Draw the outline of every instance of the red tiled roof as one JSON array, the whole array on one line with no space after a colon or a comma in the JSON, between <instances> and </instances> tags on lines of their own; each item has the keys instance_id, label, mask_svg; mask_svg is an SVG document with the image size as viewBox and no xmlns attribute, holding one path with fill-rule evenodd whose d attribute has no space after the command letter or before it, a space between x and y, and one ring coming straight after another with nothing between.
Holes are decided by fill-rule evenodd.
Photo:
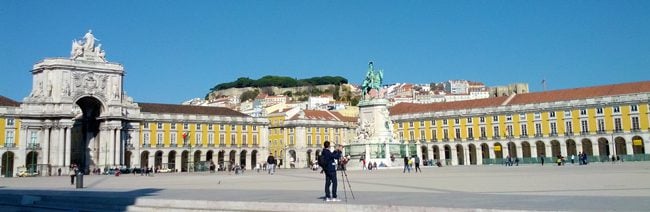
<instances>
[{"instance_id":1,"label":"red tiled roof","mask_svg":"<svg viewBox=\"0 0 650 212\"><path fill-rule=\"evenodd\" d=\"M0 95L0 106L6 106L15 107L19 107L20 105L20 103L4 96Z\"/></svg>"},{"instance_id":2,"label":"red tiled roof","mask_svg":"<svg viewBox=\"0 0 650 212\"><path fill-rule=\"evenodd\" d=\"M650 92L650 81L645 81L641 82L637 82L587 87L540 92L517 94L509 101L507 105L533 104L537 103L563 101L583 99L599 97L638 93L646 93ZM389 109L391 115L399 115L452 110L491 107L497 107L504 103L510 97L505 96L474 100L426 104L404 103L400 103Z\"/></svg>"},{"instance_id":3,"label":"red tiled roof","mask_svg":"<svg viewBox=\"0 0 650 212\"><path fill-rule=\"evenodd\" d=\"M358 117L353 117L345 116L338 112L329 112L331 113L335 116L340 120L346 122L354 122L354 123L358 122Z\"/></svg>"},{"instance_id":4,"label":"red tiled roof","mask_svg":"<svg viewBox=\"0 0 650 212\"><path fill-rule=\"evenodd\" d=\"M244 117L248 117L248 115L239 112L231 109L220 107L195 106L185 105L161 104L155 103L138 103L142 112L157 113L182 114L212 115L217 116L227 116Z\"/></svg>"},{"instance_id":5,"label":"red tiled roof","mask_svg":"<svg viewBox=\"0 0 650 212\"><path fill-rule=\"evenodd\" d=\"M304 110L300 112L303 113L304 113L304 119L322 120L333 121L337 121L337 119L336 117L331 115L328 111L318 110ZM301 113L297 114L293 117L290 119L298 119L300 118L300 114Z\"/></svg>"},{"instance_id":6,"label":"red tiled roof","mask_svg":"<svg viewBox=\"0 0 650 212\"><path fill-rule=\"evenodd\" d=\"M550 91L518 94L509 102L509 105L526 104L572 100L584 99L598 97L637 93L643 93L650 92L650 81L644 81L638 82L617 84L594 86Z\"/></svg>"},{"instance_id":7,"label":"red tiled roof","mask_svg":"<svg viewBox=\"0 0 650 212\"><path fill-rule=\"evenodd\" d=\"M400 103L396 105L389 109L390 115L396 115L409 114L431 112L453 110L463 109L478 108L498 106L509 97L495 97L493 98L479 99L475 100L457 101L453 102L433 103L427 104L405 103Z\"/></svg>"}]
</instances>

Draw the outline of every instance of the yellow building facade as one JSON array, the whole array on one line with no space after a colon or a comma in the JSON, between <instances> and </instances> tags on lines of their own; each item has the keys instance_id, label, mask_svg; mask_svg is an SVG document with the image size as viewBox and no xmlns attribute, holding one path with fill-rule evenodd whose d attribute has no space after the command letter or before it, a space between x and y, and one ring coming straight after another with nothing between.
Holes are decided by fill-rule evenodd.
<instances>
[{"instance_id":1,"label":"yellow building facade","mask_svg":"<svg viewBox=\"0 0 650 212\"><path fill-rule=\"evenodd\" d=\"M554 161L559 157L570 159L572 155L576 158L578 154L585 153L591 161L605 161L613 155L617 155L625 160L647 160L649 133L649 104L650 82L640 82L524 94L469 101L418 105L412 104L399 104L391 109L391 117L394 122L395 136L407 146L410 154L420 154L424 159L440 160L452 165L484 164L501 163L506 157L518 158L525 163L541 162L543 156L548 161Z\"/></svg>"}]
</instances>

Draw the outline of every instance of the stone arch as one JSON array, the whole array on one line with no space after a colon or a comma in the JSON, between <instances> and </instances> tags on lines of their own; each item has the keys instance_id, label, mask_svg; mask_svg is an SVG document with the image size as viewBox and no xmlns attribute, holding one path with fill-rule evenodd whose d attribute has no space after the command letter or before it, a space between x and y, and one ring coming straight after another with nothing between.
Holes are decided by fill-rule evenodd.
<instances>
[{"instance_id":1,"label":"stone arch","mask_svg":"<svg viewBox=\"0 0 650 212\"><path fill-rule=\"evenodd\" d=\"M465 165L464 150L463 146L461 144L457 144L456 147L456 156L458 160L458 165Z\"/></svg>"},{"instance_id":2,"label":"stone arch","mask_svg":"<svg viewBox=\"0 0 650 212\"><path fill-rule=\"evenodd\" d=\"M176 156L177 152L174 150L173 150L168 153L167 167L162 167L165 168L171 169L175 171L176 163Z\"/></svg>"},{"instance_id":3,"label":"stone arch","mask_svg":"<svg viewBox=\"0 0 650 212\"><path fill-rule=\"evenodd\" d=\"M564 142L566 143L566 147L567 157L570 157L572 155L576 155L577 157L577 149L576 142L572 139L568 139Z\"/></svg>"},{"instance_id":4,"label":"stone arch","mask_svg":"<svg viewBox=\"0 0 650 212\"><path fill-rule=\"evenodd\" d=\"M483 159L490 159L490 152L489 145L487 143L483 143L479 146L481 146L482 158Z\"/></svg>"},{"instance_id":5,"label":"stone arch","mask_svg":"<svg viewBox=\"0 0 650 212\"><path fill-rule=\"evenodd\" d=\"M502 146L499 142L495 142L494 145L494 149L495 159L502 159L503 157Z\"/></svg>"},{"instance_id":6,"label":"stone arch","mask_svg":"<svg viewBox=\"0 0 650 212\"><path fill-rule=\"evenodd\" d=\"M546 145L543 141L539 140L535 142L537 154L538 157L546 157L547 155L545 145Z\"/></svg>"},{"instance_id":7,"label":"stone arch","mask_svg":"<svg viewBox=\"0 0 650 212\"><path fill-rule=\"evenodd\" d=\"M613 140L615 141L615 145L616 155L627 155L627 150L626 145L627 141L622 137L617 137Z\"/></svg>"},{"instance_id":8,"label":"stone arch","mask_svg":"<svg viewBox=\"0 0 650 212\"><path fill-rule=\"evenodd\" d=\"M236 159L237 151L235 150L231 150L229 153L229 158L227 162L228 164L228 168L230 171L236 162L237 164Z\"/></svg>"},{"instance_id":9,"label":"stone arch","mask_svg":"<svg viewBox=\"0 0 650 212\"><path fill-rule=\"evenodd\" d=\"M206 161L211 162L213 159L213 154L214 154L213 150L208 150L206 153Z\"/></svg>"},{"instance_id":10,"label":"stone arch","mask_svg":"<svg viewBox=\"0 0 650 212\"><path fill-rule=\"evenodd\" d=\"M522 151L522 158L531 158L532 156L531 151L531 147L529 142L528 141L524 141L521 143Z\"/></svg>"},{"instance_id":11,"label":"stone arch","mask_svg":"<svg viewBox=\"0 0 650 212\"><path fill-rule=\"evenodd\" d=\"M159 150L158 152L157 150L154 156L154 163L155 169L161 169L163 164L163 151Z\"/></svg>"},{"instance_id":12,"label":"stone arch","mask_svg":"<svg viewBox=\"0 0 650 212\"><path fill-rule=\"evenodd\" d=\"M310 168L313 164L312 154L312 150L310 149L308 149L306 153L307 163L307 164Z\"/></svg>"},{"instance_id":13,"label":"stone arch","mask_svg":"<svg viewBox=\"0 0 650 212\"><path fill-rule=\"evenodd\" d=\"M240 166L245 168L247 164L246 162L247 156L247 150L243 149L245 150L241 150L240 155L240 159L238 163L239 166L240 164Z\"/></svg>"},{"instance_id":14,"label":"stone arch","mask_svg":"<svg viewBox=\"0 0 650 212\"><path fill-rule=\"evenodd\" d=\"M553 140L549 143L551 143L551 147L552 153L551 157L555 157L562 156L561 153L561 146L560 142L556 140Z\"/></svg>"},{"instance_id":15,"label":"stone arch","mask_svg":"<svg viewBox=\"0 0 650 212\"><path fill-rule=\"evenodd\" d=\"M183 150L181 154L181 172L188 172L189 170L189 157L190 152L187 150Z\"/></svg>"},{"instance_id":16,"label":"stone arch","mask_svg":"<svg viewBox=\"0 0 650 212\"><path fill-rule=\"evenodd\" d=\"M598 139L598 150L601 161L604 161L609 160L610 155L610 151L609 140L603 137L599 138Z\"/></svg>"},{"instance_id":17,"label":"stone arch","mask_svg":"<svg viewBox=\"0 0 650 212\"><path fill-rule=\"evenodd\" d=\"M251 170L256 166L257 162L257 160L258 150L255 149L251 151Z\"/></svg>"},{"instance_id":18,"label":"stone arch","mask_svg":"<svg viewBox=\"0 0 650 212\"><path fill-rule=\"evenodd\" d=\"M36 151L29 151L25 158L25 167L27 168L27 172L30 173L37 173L38 171L38 157L39 153Z\"/></svg>"},{"instance_id":19,"label":"stone arch","mask_svg":"<svg viewBox=\"0 0 650 212\"><path fill-rule=\"evenodd\" d=\"M433 156L435 160L440 160L440 151L438 145L433 145L432 148L433 152Z\"/></svg>"},{"instance_id":20,"label":"stone arch","mask_svg":"<svg viewBox=\"0 0 650 212\"><path fill-rule=\"evenodd\" d=\"M217 155L217 160L219 168L219 170L224 171L226 167L225 160L225 150L220 150Z\"/></svg>"},{"instance_id":21,"label":"stone arch","mask_svg":"<svg viewBox=\"0 0 650 212\"><path fill-rule=\"evenodd\" d=\"M644 143L644 141L642 137L640 136L634 136L633 138L632 136L633 154L636 155L641 154L645 154Z\"/></svg>"},{"instance_id":22,"label":"stone arch","mask_svg":"<svg viewBox=\"0 0 650 212\"><path fill-rule=\"evenodd\" d=\"M196 150L193 155L193 161L192 159L191 163L196 164L201 161L201 157L202 151L200 150Z\"/></svg>"},{"instance_id":23,"label":"stone arch","mask_svg":"<svg viewBox=\"0 0 650 212\"><path fill-rule=\"evenodd\" d=\"M2 164L0 173L1 173L2 176L7 177L13 177L14 167L14 162L15 154L11 151L7 151L2 154L2 160L1 164Z\"/></svg>"},{"instance_id":24,"label":"stone arch","mask_svg":"<svg viewBox=\"0 0 650 212\"><path fill-rule=\"evenodd\" d=\"M452 158L451 151L451 147L448 145L444 145L444 157L445 155L444 159L446 160L447 165L449 165Z\"/></svg>"},{"instance_id":25,"label":"stone arch","mask_svg":"<svg viewBox=\"0 0 650 212\"><path fill-rule=\"evenodd\" d=\"M475 145L474 144L470 144L468 145L469 157L469 161L470 165L476 165L477 163L477 150Z\"/></svg>"},{"instance_id":26,"label":"stone arch","mask_svg":"<svg viewBox=\"0 0 650 212\"><path fill-rule=\"evenodd\" d=\"M321 152L320 148L319 150L318 148L315 152L315 158L318 158L320 156Z\"/></svg>"},{"instance_id":27,"label":"stone arch","mask_svg":"<svg viewBox=\"0 0 650 212\"><path fill-rule=\"evenodd\" d=\"M428 153L428 147L425 145L421 145L421 152L423 161L428 161L429 158Z\"/></svg>"},{"instance_id":28,"label":"stone arch","mask_svg":"<svg viewBox=\"0 0 650 212\"><path fill-rule=\"evenodd\" d=\"M81 114L78 114L74 119L73 129L71 131L70 156L70 164L76 164L79 168L79 169L89 173L91 165L96 166L100 165L99 162L104 155L109 153L105 151L101 152L96 146L91 146L91 144L96 144L100 129L99 128L101 119L99 119L106 110L104 102L97 96L82 95L77 97L73 102L81 109ZM109 164L103 164L108 166Z\"/></svg>"},{"instance_id":29,"label":"stone arch","mask_svg":"<svg viewBox=\"0 0 650 212\"><path fill-rule=\"evenodd\" d=\"M591 140L587 139L589 138L583 138L581 142L582 148L582 152L587 155L590 156L594 155L593 154L593 149Z\"/></svg>"},{"instance_id":30,"label":"stone arch","mask_svg":"<svg viewBox=\"0 0 650 212\"><path fill-rule=\"evenodd\" d=\"M145 168L149 167L149 159L148 161L149 155L150 153L147 151L143 151L140 155L140 168Z\"/></svg>"}]
</instances>

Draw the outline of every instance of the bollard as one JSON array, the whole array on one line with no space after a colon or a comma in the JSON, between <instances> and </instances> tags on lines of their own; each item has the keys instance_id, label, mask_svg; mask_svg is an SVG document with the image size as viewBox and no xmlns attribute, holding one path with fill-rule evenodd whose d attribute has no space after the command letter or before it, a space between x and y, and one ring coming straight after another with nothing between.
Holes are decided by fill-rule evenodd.
<instances>
[{"instance_id":1,"label":"bollard","mask_svg":"<svg viewBox=\"0 0 650 212\"><path fill-rule=\"evenodd\" d=\"M76 180L76 187L77 189L82 188L83 188L83 171L82 173L81 171L77 173Z\"/></svg>"}]
</instances>

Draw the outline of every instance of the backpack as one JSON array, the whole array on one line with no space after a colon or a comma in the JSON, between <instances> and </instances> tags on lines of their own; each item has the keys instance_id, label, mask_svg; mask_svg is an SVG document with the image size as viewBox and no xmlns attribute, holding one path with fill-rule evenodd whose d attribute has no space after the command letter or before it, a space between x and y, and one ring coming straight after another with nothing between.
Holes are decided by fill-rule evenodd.
<instances>
[{"instance_id":1,"label":"backpack","mask_svg":"<svg viewBox=\"0 0 650 212\"><path fill-rule=\"evenodd\" d=\"M317 162L320 167L324 170L326 169L327 165L327 161L325 159L323 154L321 152L321 155L319 155L318 160Z\"/></svg>"}]
</instances>

